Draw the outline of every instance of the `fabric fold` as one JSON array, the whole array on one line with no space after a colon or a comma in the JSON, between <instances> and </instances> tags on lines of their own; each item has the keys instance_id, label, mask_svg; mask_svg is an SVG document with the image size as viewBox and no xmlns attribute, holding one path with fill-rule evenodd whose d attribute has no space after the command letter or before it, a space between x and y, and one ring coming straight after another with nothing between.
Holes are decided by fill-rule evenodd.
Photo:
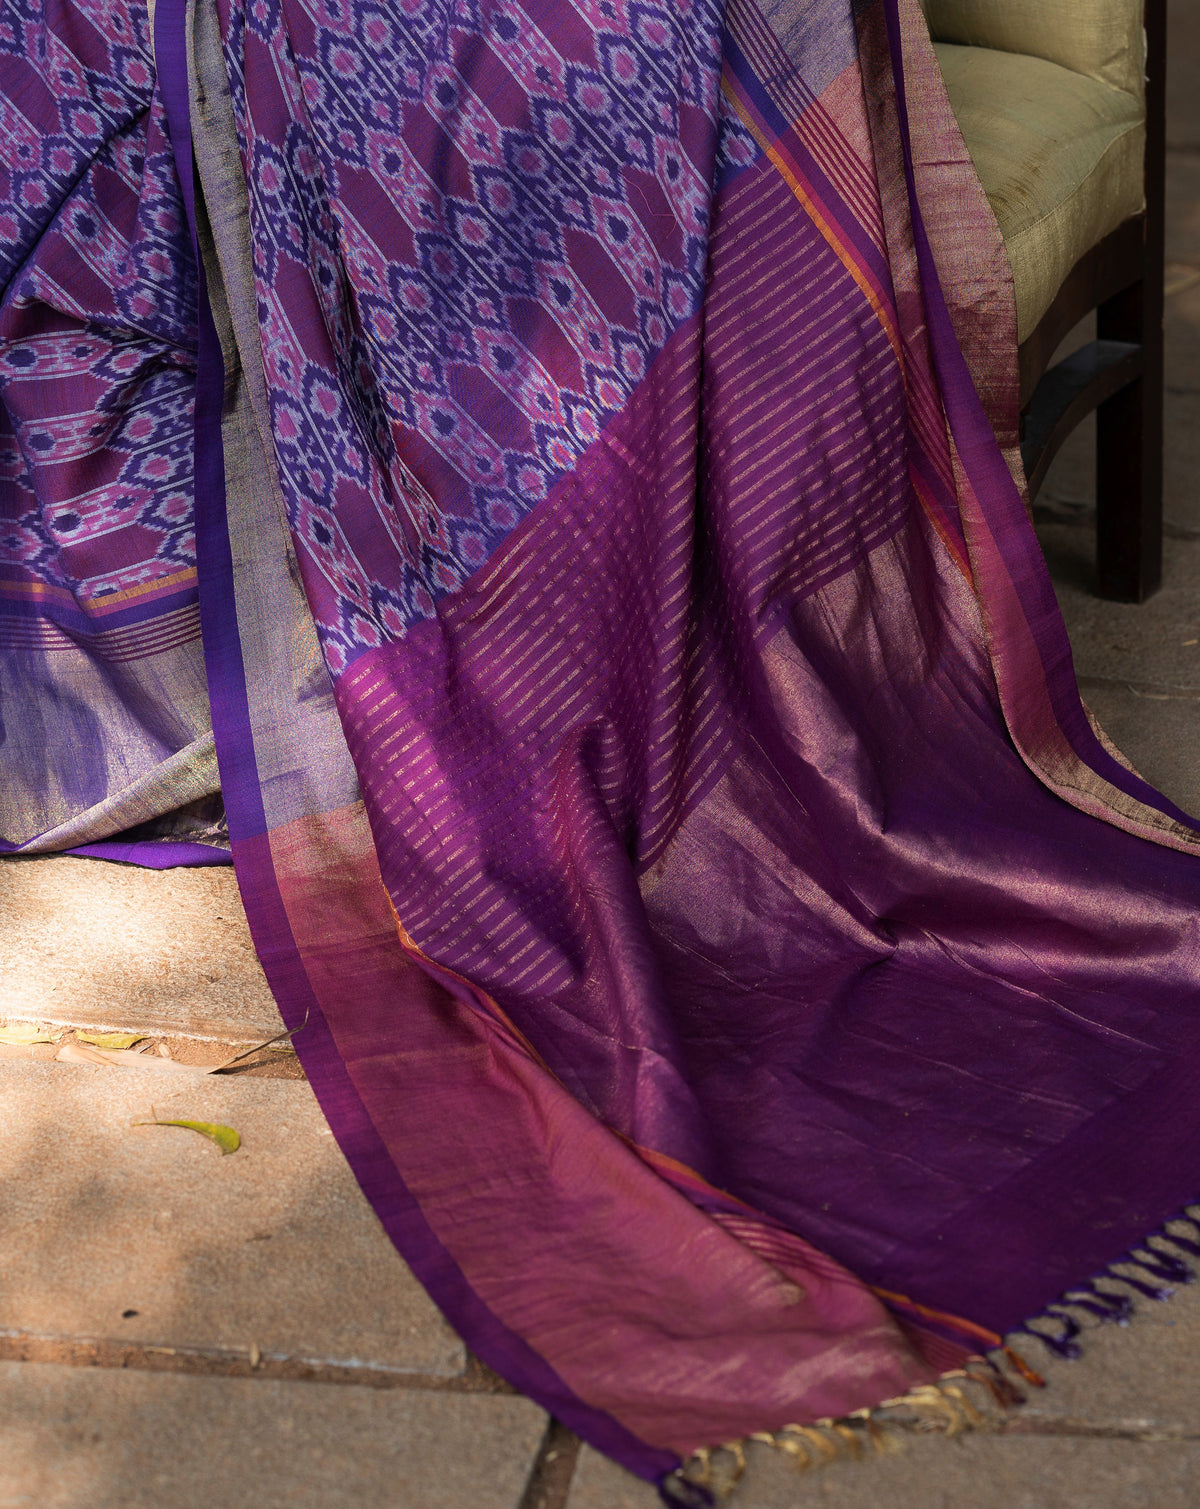
<instances>
[{"instance_id":1,"label":"fabric fold","mask_svg":"<svg viewBox=\"0 0 1200 1509\"><path fill-rule=\"evenodd\" d=\"M158 0L144 110L171 146L174 286L188 309L189 474L205 679L233 859L258 953L324 1112L396 1247L476 1354L588 1440L646 1478L664 1480L695 1447L876 1405L952 1367L1123 1251L1195 1195L1190 1087L1200 1066L1197 827L1116 758L1087 721L1045 568L1014 476L1014 303L997 231L964 153L915 5L827 0L800 9L752 0L537 5L471 0L384 9L360 0Z\"/></svg>"}]
</instances>

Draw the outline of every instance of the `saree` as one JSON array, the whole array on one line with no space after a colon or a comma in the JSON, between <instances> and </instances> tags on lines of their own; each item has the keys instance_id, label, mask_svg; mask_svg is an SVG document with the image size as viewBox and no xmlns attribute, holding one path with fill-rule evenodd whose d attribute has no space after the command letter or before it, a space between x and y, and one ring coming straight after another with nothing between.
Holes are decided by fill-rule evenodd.
<instances>
[{"instance_id":1,"label":"saree","mask_svg":"<svg viewBox=\"0 0 1200 1509\"><path fill-rule=\"evenodd\" d=\"M1015 476L1015 314L999 236L954 125L914 0L161 0L5 0L1 7L0 588L7 861L63 850L151 864L232 860L262 965L330 1126L394 1244L477 1356L604 1453L678 1494L680 1460L698 1447L875 1406L962 1363L1137 1244L1198 1194L1200 831L1114 751L1080 701L1065 633Z\"/></svg>"}]
</instances>

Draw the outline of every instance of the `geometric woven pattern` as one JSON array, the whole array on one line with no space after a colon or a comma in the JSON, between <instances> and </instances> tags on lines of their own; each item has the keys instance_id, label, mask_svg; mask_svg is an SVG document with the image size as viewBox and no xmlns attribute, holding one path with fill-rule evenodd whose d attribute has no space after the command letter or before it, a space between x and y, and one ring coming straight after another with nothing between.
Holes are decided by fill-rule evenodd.
<instances>
[{"instance_id":1,"label":"geometric woven pattern","mask_svg":"<svg viewBox=\"0 0 1200 1509\"><path fill-rule=\"evenodd\" d=\"M150 610L156 584L189 582L195 565L191 426L195 355L195 278L173 161L164 136L144 13L106 6L76 6L70 36L60 39L43 5L24 1L6 6L0 32L0 265L5 281L0 314L0 563L9 609L73 621L116 594L133 593Z\"/></svg>"},{"instance_id":2,"label":"geometric woven pattern","mask_svg":"<svg viewBox=\"0 0 1200 1509\"><path fill-rule=\"evenodd\" d=\"M700 305L716 145L722 4L709 0L679 6L624 0L585 0L555 7L553 45L527 9L493 0L346 7L326 0L258 0L222 18L234 106L248 180L260 321L280 479L326 657L334 673L431 614L439 597L457 590L601 437L668 338Z\"/></svg>"}]
</instances>

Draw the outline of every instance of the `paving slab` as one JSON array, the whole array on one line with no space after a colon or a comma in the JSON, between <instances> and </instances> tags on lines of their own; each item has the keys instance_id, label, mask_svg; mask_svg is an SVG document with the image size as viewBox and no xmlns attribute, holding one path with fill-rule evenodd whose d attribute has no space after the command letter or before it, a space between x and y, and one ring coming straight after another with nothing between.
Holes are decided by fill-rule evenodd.
<instances>
[{"instance_id":1,"label":"paving slab","mask_svg":"<svg viewBox=\"0 0 1200 1509\"><path fill-rule=\"evenodd\" d=\"M1200 194L1197 190L1200 183L1200 147L1193 149L1168 152L1166 180L1166 237L1165 254L1168 265L1178 263L1195 264L1200 256Z\"/></svg>"},{"instance_id":2,"label":"paving slab","mask_svg":"<svg viewBox=\"0 0 1200 1509\"><path fill-rule=\"evenodd\" d=\"M153 871L123 864L66 856L0 860L0 1019L37 1020L61 1025L121 1029L240 1042L262 1040L281 1030L282 1022L252 944L232 867Z\"/></svg>"},{"instance_id":3,"label":"paving slab","mask_svg":"<svg viewBox=\"0 0 1200 1509\"><path fill-rule=\"evenodd\" d=\"M443 1378L458 1377L467 1365L464 1348L394 1249L349 1170L305 1081L201 1076L180 1084L155 1071L0 1061L0 1332L249 1354L254 1347L268 1364L288 1361ZM181 1128L130 1125L153 1115L232 1125L243 1138L240 1150L227 1156L203 1136Z\"/></svg>"},{"instance_id":4,"label":"paving slab","mask_svg":"<svg viewBox=\"0 0 1200 1509\"><path fill-rule=\"evenodd\" d=\"M1166 300L1164 362L1164 423L1167 503L1195 503L1195 477L1187 478L1181 468L1170 465L1174 453L1183 461L1195 456L1194 438L1187 423L1194 411L1191 405L1200 391L1200 249L1199 245L1192 249L1191 260L1194 265L1185 271L1178 263L1173 270L1175 277L1194 279L1180 285ZM1197 177L1200 181L1200 158L1196 157ZM1168 517L1172 517L1172 508L1167 508Z\"/></svg>"},{"instance_id":5,"label":"paving slab","mask_svg":"<svg viewBox=\"0 0 1200 1509\"><path fill-rule=\"evenodd\" d=\"M1142 606L1102 602L1095 594L1095 419L1085 422L1070 436L1049 472L1036 508L1039 533L1072 645L1083 696L1110 737L1149 781L1163 790L1187 811L1200 812L1200 769L1193 754L1200 742L1200 279L1167 300L1167 376L1164 510L1167 522L1163 590ZM1200 278L1200 154L1174 153L1168 165L1170 258L1193 264ZM1070 337L1073 345L1091 335L1083 326Z\"/></svg>"},{"instance_id":6,"label":"paving slab","mask_svg":"<svg viewBox=\"0 0 1200 1509\"><path fill-rule=\"evenodd\" d=\"M751 1446L744 1478L724 1504L730 1509L901 1509L1135 1509L1195 1509L1200 1468L1200 1443L1085 1438L971 1435L954 1438L909 1438L897 1455L841 1461L801 1474L780 1451ZM656 1492L586 1446L581 1455L565 1509L662 1509Z\"/></svg>"},{"instance_id":7,"label":"paving slab","mask_svg":"<svg viewBox=\"0 0 1200 1509\"><path fill-rule=\"evenodd\" d=\"M1200 10L1193 0L1168 0L1168 31L1169 43L1167 100L1168 140L1173 144L1187 146L1200 150Z\"/></svg>"},{"instance_id":8,"label":"paving slab","mask_svg":"<svg viewBox=\"0 0 1200 1509\"><path fill-rule=\"evenodd\" d=\"M1166 439L1164 450L1164 529L1166 536L1165 549L1169 552L1180 537L1196 539L1200 534L1200 487L1196 484L1200 473L1200 284L1185 296L1196 304L1197 330L1194 345L1193 374L1187 387L1169 384L1164 396Z\"/></svg>"},{"instance_id":9,"label":"paving slab","mask_svg":"<svg viewBox=\"0 0 1200 1509\"><path fill-rule=\"evenodd\" d=\"M1169 302L1181 308L1176 316L1169 310L1164 418L1164 513L1168 555L1178 541L1200 533L1200 280ZM1073 431L1052 463L1035 505L1035 516L1040 520L1050 511L1072 516L1085 532L1080 541L1087 547L1080 581L1094 594L1095 418L1090 416ZM1082 338L1075 338L1071 345L1082 344Z\"/></svg>"},{"instance_id":10,"label":"paving slab","mask_svg":"<svg viewBox=\"0 0 1200 1509\"><path fill-rule=\"evenodd\" d=\"M1024 1358L1046 1381L1045 1389L1025 1389L1026 1403L1011 1414L1011 1428L1018 1432L1074 1428L1108 1432L1159 1432L1200 1439L1200 1393L1195 1386L1200 1340L1200 1284L1193 1283L1178 1290L1168 1303L1140 1299L1130 1325L1096 1325L1082 1332L1080 1358L1065 1360L1025 1334L1014 1340Z\"/></svg>"},{"instance_id":11,"label":"paving slab","mask_svg":"<svg viewBox=\"0 0 1200 1509\"><path fill-rule=\"evenodd\" d=\"M1186 811L1200 812L1200 766L1195 757L1200 744L1200 541L1169 540L1165 551L1163 589L1142 605L1104 602L1094 595L1092 516L1059 510L1068 522L1049 524L1050 508L1042 508L1038 532L1049 566L1071 644L1082 696L1110 738L1147 780L1162 790Z\"/></svg>"},{"instance_id":12,"label":"paving slab","mask_svg":"<svg viewBox=\"0 0 1200 1509\"><path fill-rule=\"evenodd\" d=\"M662 1500L653 1486L627 1472L586 1444L581 1450L568 1495L566 1509L662 1509Z\"/></svg>"},{"instance_id":13,"label":"paving slab","mask_svg":"<svg viewBox=\"0 0 1200 1509\"><path fill-rule=\"evenodd\" d=\"M1093 559L1092 538L1087 522L1039 526L1039 534L1052 569L1059 600L1073 645L1077 672L1082 677L1108 678L1182 696L1200 695L1200 541L1170 540L1164 555L1164 579L1160 591L1141 605L1102 601L1080 580L1082 564Z\"/></svg>"},{"instance_id":14,"label":"paving slab","mask_svg":"<svg viewBox=\"0 0 1200 1509\"><path fill-rule=\"evenodd\" d=\"M34 1363L0 1363L0 1509L317 1509L517 1509L545 1426L546 1415L525 1399L304 1383L169 1376Z\"/></svg>"},{"instance_id":15,"label":"paving slab","mask_svg":"<svg viewBox=\"0 0 1200 1509\"><path fill-rule=\"evenodd\" d=\"M1080 677L1082 697L1109 738L1147 782L1167 796L1179 809L1192 816L1200 816L1200 764L1195 753L1200 747L1200 700L1184 700L1141 689L1132 689Z\"/></svg>"},{"instance_id":16,"label":"paving slab","mask_svg":"<svg viewBox=\"0 0 1200 1509\"><path fill-rule=\"evenodd\" d=\"M1169 553L1180 533L1200 532L1200 249L1196 254L1198 281L1167 301L1164 416L1164 511L1168 532L1167 548ZM1049 470L1037 502L1039 516L1047 510L1095 509L1095 419L1090 416L1071 433ZM1095 334L1085 322L1059 349L1062 356ZM1089 536L1086 575L1088 590L1094 592L1094 552ZM1094 517L1084 521L1090 531L1094 528Z\"/></svg>"},{"instance_id":17,"label":"paving slab","mask_svg":"<svg viewBox=\"0 0 1200 1509\"><path fill-rule=\"evenodd\" d=\"M1026 1404L993 1420L994 1431L956 1438L896 1435L897 1456L845 1460L800 1475L781 1452L749 1447L745 1477L726 1503L728 1509L799 1509L814 1503L837 1509L925 1509L969 1503L973 1509L1040 1509L1172 1509L1197 1503L1196 1474L1200 1469L1200 1397L1192 1386L1200 1340L1200 1283L1182 1287L1168 1303L1139 1300L1132 1325L1092 1325L1082 1333L1082 1357L1066 1361L1026 1334L1010 1339L1045 1380L1045 1389L1025 1388ZM656 1509L657 1492L585 1446L580 1456L565 1509ZM730 1459L717 1459L718 1476L723 1476Z\"/></svg>"}]
</instances>

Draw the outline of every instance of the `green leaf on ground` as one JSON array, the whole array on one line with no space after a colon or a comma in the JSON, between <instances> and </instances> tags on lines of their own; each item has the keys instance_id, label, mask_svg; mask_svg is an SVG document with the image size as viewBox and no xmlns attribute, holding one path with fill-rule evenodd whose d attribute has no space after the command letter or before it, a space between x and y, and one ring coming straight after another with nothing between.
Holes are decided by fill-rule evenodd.
<instances>
[{"instance_id":1,"label":"green leaf on ground","mask_svg":"<svg viewBox=\"0 0 1200 1509\"><path fill-rule=\"evenodd\" d=\"M145 1038L146 1034L138 1033L105 1032L101 1033L76 1031L75 1036L78 1040L101 1049L114 1050L128 1049Z\"/></svg>"},{"instance_id":2,"label":"green leaf on ground","mask_svg":"<svg viewBox=\"0 0 1200 1509\"><path fill-rule=\"evenodd\" d=\"M31 1023L12 1023L0 1027L0 1043L15 1046L55 1043L58 1037L45 1029Z\"/></svg>"},{"instance_id":3,"label":"green leaf on ground","mask_svg":"<svg viewBox=\"0 0 1200 1509\"><path fill-rule=\"evenodd\" d=\"M134 1122L134 1126L152 1125L161 1126L174 1126L192 1130L199 1133L214 1142L224 1155L231 1154L237 1151L241 1144L240 1134L233 1128L220 1124L194 1120L154 1118L150 1120Z\"/></svg>"}]
</instances>

